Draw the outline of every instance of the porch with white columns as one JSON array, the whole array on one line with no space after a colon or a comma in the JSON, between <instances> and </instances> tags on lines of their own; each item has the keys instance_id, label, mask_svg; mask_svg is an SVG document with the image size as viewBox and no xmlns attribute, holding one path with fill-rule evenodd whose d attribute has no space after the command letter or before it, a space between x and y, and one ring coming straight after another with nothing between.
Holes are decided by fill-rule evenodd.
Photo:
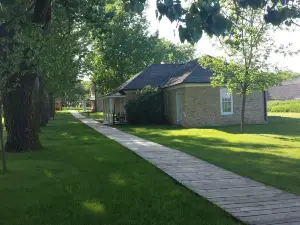
<instances>
[{"instance_id":1,"label":"porch with white columns","mask_svg":"<svg viewBox=\"0 0 300 225\"><path fill-rule=\"evenodd\" d=\"M104 120L104 124L106 124L110 125L114 124L114 120L116 116L124 116L126 122L126 115L125 117L126 112L125 111L126 97L127 96L116 93L118 94L108 95L104 97L103 98L103 108Z\"/></svg>"}]
</instances>

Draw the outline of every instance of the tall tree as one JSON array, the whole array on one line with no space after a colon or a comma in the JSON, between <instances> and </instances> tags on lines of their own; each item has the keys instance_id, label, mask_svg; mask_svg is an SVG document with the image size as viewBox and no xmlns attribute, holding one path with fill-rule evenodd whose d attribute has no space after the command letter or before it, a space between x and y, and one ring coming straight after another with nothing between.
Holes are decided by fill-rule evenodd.
<instances>
[{"instance_id":1,"label":"tall tree","mask_svg":"<svg viewBox=\"0 0 300 225\"><path fill-rule=\"evenodd\" d=\"M240 9L238 16L235 10L235 5L226 3L226 7L227 14L231 21L235 21L232 26L231 31L231 36L223 37L219 38L220 44L223 50L226 54L226 58L213 58L208 56L204 57L200 60L200 64L204 67L213 71L212 84L214 86L227 86L229 92L235 93L241 96L241 132L244 132L246 96L256 90L264 90L280 81L281 76L276 74L276 66L271 64L268 60L272 52L275 52L276 47L273 35L274 28L263 19L263 9L256 9L249 7L244 9Z\"/></svg>"},{"instance_id":2,"label":"tall tree","mask_svg":"<svg viewBox=\"0 0 300 225\"><path fill-rule=\"evenodd\" d=\"M155 49L156 53L155 60L158 63L164 62L167 63L184 63L189 61L195 58L195 47L189 44L175 44L167 40L163 39L157 39L157 44Z\"/></svg>"},{"instance_id":3,"label":"tall tree","mask_svg":"<svg viewBox=\"0 0 300 225\"><path fill-rule=\"evenodd\" d=\"M203 32L207 33L210 36L217 36L230 34L231 27L234 22L227 14L226 8L230 5L234 5L234 9L239 18L240 16L240 11L248 8L257 9L261 9L263 12L263 17L266 23L269 23L275 25L279 25L284 23L287 25L295 24L299 27L298 18L300 18L300 0L199 0L191 1L190 5L186 1L176 0L157 0L157 6L156 15L159 20L165 16L172 22L176 21L179 25L178 27L180 39L182 42L187 41L190 43L195 44L201 39ZM143 11L147 0L123 0L126 10L130 11L134 11L139 13ZM182 2L189 5L187 7L183 6Z\"/></svg>"},{"instance_id":4,"label":"tall tree","mask_svg":"<svg viewBox=\"0 0 300 225\"><path fill-rule=\"evenodd\" d=\"M107 16L103 13L103 1L90 2L83 4L79 1L74 1L70 2L61 0L57 1L45 0L27 0L17 1L1 1L1 7L0 20L1 52L0 56L2 62L0 66L0 75L6 77L5 81L4 96L3 100L4 108L5 123L8 134L8 138L5 147L7 151L31 151L39 149L40 145L37 124L34 118L39 118L37 107L34 102L34 90L37 80L38 75L46 76L54 73L50 70L54 68L64 71L70 61L75 61L76 55L80 57L80 50L74 52L74 44L79 47L78 42L84 40L84 35L88 32L85 30L94 28L96 23L101 25ZM57 57L60 59L52 61L52 68L45 62L45 58L51 62L52 50L56 51L55 57L64 52L72 50L73 57L67 58ZM65 39L76 36L82 29L81 36L76 37L75 41L66 43ZM75 66L73 70L79 67Z\"/></svg>"},{"instance_id":5,"label":"tall tree","mask_svg":"<svg viewBox=\"0 0 300 225\"><path fill-rule=\"evenodd\" d=\"M110 13L115 15L114 18L93 33L93 38L95 38L90 53L85 60L89 71L91 72L93 82L97 84L99 90L104 93L114 88L126 80L132 75L140 71L155 60L157 37L149 35L147 20L142 16L125 12L120 1L106 6L106 13Z\"/></svg>"},{"instance_id":6,"label":"tall tree","mask_svg":"<svg viewBox=\"0 0 300 225\"><path fill-rule=\"evenodd\" d=\"M6 155L4 145L4 134L3 129L4 131L3 126L3 118L2 114L3 115L2 103L1 92L0 94L0 146L2 154L2 170L5 172L7 170L6 159Z\"/></svg>"},{"instance_id":7,"label":"tall tree","mask_svg":"<svg viewBox=\"0 0 300 225\"><path fill-rule=\"evenodd\" d=\"M42 57L40 53L41 49L52 49L57 47L49 44L49 36L63 38L78 30L85 28L92 30L96 27L102 28L113 15L105 12L105 5L115 1L86 1L83 5L81 0L66 1L62 0L6 0L1 2L0 12L1 61L0 74L7 77L4 92L4 114L8 133L7 150L16 151L29 151L40 147L38 131L34 125L34 104L32 104L32 93L38 75L48 73L37 63ZM179 30L181 41L187 40L191 43L196 43L201 37L203 32L213 35L218 35L230 34L231 20L226 17L226 13L219 5L224 0L198 0L192 3L187 10L182 7L180 0L157 0L157 17L166 16L172 21L180 22ZM239 9L248 7L265 9L265 21L277 24L287 23L287 25L295 23L294 19L299 17L299 3L295 0L280 1L276 0L269 1L265 0L233 0L228 2L234 3L238 15ZM146 0L123 0L127 9L142 13ZM55 24L57 29L52 29ZM15 110L17 106L20 110Z\"/></svg>"},{"instance_id":8,"label":"tall tree","mask_svg":"<svg viewBox=\"0 0 300 225\"><path fill-rule=\"evenodd\" d=\"M100 28L98 32L93 32L93 37L97 37L94 41L90 52L87 56L85 60L88 70L91 74L92 81L97 84L99 90L103 93L105 93L115 88L135 74L145 69L149 64L156 63L182 63L193 59L195 51L194 47L190 45L177 45L163 39L158 39L158 33L151 35L148 30L149 25L143 16L125 12L121 3L117 1L113 4L107 5L106 12L115 15L113 19Z\"/></svg>"}]
</instances>

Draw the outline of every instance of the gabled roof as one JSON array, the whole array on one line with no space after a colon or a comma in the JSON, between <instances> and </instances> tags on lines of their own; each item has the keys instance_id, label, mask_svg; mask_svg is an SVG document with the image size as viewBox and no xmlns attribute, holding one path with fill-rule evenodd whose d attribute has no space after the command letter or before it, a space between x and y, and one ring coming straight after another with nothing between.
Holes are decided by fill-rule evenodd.
<instances>
[{"instance_id":1,"label":"gabled roof","mask_svg":"<svg viewBox=\"0 0 300 225\"><path fill-rule=\"evenodd\" d=\"M153 64L149 66L145 69L145 70L138 74L133 77L121 85L118 89L119 90L132 90L141 89L148 85L152 86L154 88L160 87L161 84L169 77L173 74L180 65L176 64Z\"/></svg>"},{"instance_id":2,"label":"gabled roof","mask_svg":"<svg viewBox=\"0 0 300 225\"><path fill-rule=\"evenodd\" d=\"M198 63L198 59L193 60L184 64L155 64L148 66L143 72L139 73L121 85L117 90L118 91L134 90L141 89L148 85L152 86L154 88L165 88L185 83L210 83L210 78L213 74L212 72L201 67Z\"/></svg>"},{"instance_id":3,"label":"gabled roof","mask_svg":"<svg viewBox=\"0 0 300 225\"><path fill-rule=\"evenodd\" d=\"M183 83L186 78L193 72L196 67L197 62L195 60L190 62L189 62L178 67L178 69L163 83L162 87L168 87L176 85Z\"/></svg>"},{"instance_id":4,"label":"gabled roof","mask_svg":"<svg viewBox=\"0 0 300 225\"><path fill-rule=\"evenodd\" d=\"M165 82L162 87L169 87L184 83L210 83L210 78L213 74L212 72L201 67L198 62L198 58L194 60L180 66L172 76L167 80Z\"/></svg>"}]
</instances>

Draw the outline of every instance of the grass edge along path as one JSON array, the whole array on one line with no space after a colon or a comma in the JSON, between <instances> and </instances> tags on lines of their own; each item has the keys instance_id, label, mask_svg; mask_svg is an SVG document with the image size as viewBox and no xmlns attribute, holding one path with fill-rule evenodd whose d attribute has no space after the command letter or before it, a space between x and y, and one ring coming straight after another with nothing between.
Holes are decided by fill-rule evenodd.
<instances>
[{"instance_id":1,"label":"grass edge along path","mask_svg":"<svg viewBox=\"0 0 300 225\"><path fill-rule=\"evenodd\" d=\"M94 225L98 224L113 225L152 225L156 224L171 225L183 224L192 225L226 225L241 224L221 209L183 187L157 169L152 165L126 149L126 148L103 136L73 118L70 114L62 112L57 114L56 119L42 129L41 138L44 147L41 151L22 154L8 154L9 173L0 176L0 197L1 201L0 208L0 224L11 225L30 225L35 224L46 225L80 225L85 224Z\"/></svg>"},{"instance_id":2,"label":"grass edge along path","mask_svg":"<svg viewBox=\"0 0 300 225\"><path fill-rule=\"evenodd\" d=\"M269 117L269 124L265 125L250 125L246 126L246 134L239 134L239 126L218 127L204 128L182 128L168 125L164 126L134 126L128 125L116 126L118 129L151 141L173 148L191 155L225 169L265 184L300 196L300 129L300 113L271 113L272 117Z\"/></svg>"}]
</instances>

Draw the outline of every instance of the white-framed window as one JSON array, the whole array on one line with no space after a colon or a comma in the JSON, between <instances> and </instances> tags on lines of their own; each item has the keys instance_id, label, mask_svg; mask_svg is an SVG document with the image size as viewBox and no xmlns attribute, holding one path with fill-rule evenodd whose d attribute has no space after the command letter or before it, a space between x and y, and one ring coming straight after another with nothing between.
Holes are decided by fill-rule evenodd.
<instances>
[{"instance_id":1,"label":"white-framed window","mask_svg":"<svg viewBox=\"0 0 300 225\"><path fill-rule=\"evenodd\" d=\"M232 94L229 94L227 88L221 88L220 91L220 101L221 111L221 115L229 115L233 114L233 101Z\"/></svg>"},{"instance_id":2,"label":"white-framed window","mask_svg":"<svg viewBox=\"0 0 300 225\"><path fill-rule=\"evenodd\" d=\"M168 113L168 93L166 90L164 93L164 113L167 117Z\"/></svg>"}]
</instances>

